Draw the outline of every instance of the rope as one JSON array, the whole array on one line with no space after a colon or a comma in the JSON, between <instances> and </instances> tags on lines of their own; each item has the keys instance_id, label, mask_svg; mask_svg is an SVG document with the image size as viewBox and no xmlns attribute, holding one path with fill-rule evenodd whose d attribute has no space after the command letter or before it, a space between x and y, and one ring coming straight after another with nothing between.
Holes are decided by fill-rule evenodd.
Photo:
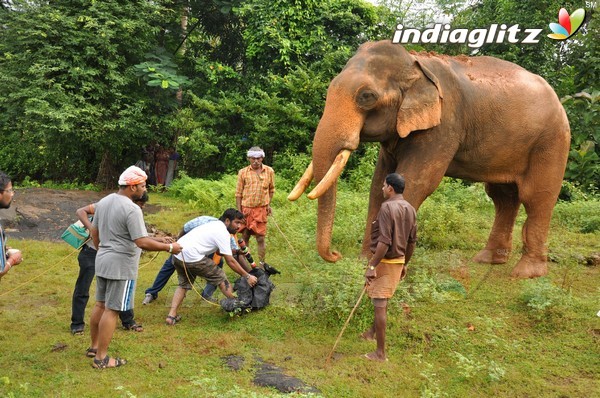
<instances>
[{"instance_id":1,"label":"rope","mask_svg":"<svg viewBox=\"0 0 600 398\"><path fill-rule=\"evenodd\" d=\"M349 322L354 314L355 311L359 305L366 291L367 287L367 285L365 284L357 301L354 307L350 313L337 338L331 351L328 356L326 360L326 364L329 364L332 356Z\"/></svg>"},{"instance_id":2,"label":"rope","mask_svg":"<svg viewBox=\"0 0 600 398\"><path fill-rule=\"evenodd\" d=\"M19 289L22 287L27 285L39 278L53 269L64 262L67 258L78 252L78 251L79 250L75 249L74 250L62 259L59 261L53 266L46 268L46 270L42 272L38 275L27 281L21 284L16 286L14 289L4 292L0 294L0 298Z\"/></svg>"},{"instance_id":3,"label":"rope","mask_svg":"<svg viewBox=\"0 0 600 398\"><path fill-rule=\"evenodd\" d=\"M147 265L151 263L157 258L160 253L160 252L157 251L155 255L148 261L144 263L140 264L138 269L142 269L143 268Z\"/></svg>"},{"instance_id":4,"label":"rope","mask_svg":"<svg viewBox=\"0 0 600 398\"><path fill-rule=\"evenodd\" d=\"M289 246L291 250L298 259L298 260L309 273L310 273L310 269L302 262L301 258L297 253L294 248L281 229L276 221L274 216L271 213L271 217L272 219L274 224L285 240Z\"/></svg>"},{"instance_id":5,"label":"rope","mask_svg":"<svg viewBox=\"0 0 600 398\"><path fill-rule=\"evenodd\" d=\"M204 297L202 295L196 288L194 283L192 283L192 282L189 275L186 263L184 259L184 256L182 251L181 256L182 254L182 260L183 266L188 282L192 287L192 288L200 297L202 299L208 303L214 306L220 307L220 305L212 302Z\"/></svg>"}]
</instances>

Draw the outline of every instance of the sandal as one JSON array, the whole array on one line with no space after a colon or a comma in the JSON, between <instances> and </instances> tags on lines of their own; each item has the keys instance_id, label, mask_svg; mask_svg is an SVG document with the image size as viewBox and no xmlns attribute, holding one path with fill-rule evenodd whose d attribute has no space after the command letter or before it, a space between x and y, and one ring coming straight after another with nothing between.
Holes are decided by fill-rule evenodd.
<instances>
[{"instance_id":1,"label":"sandal","mask_svg":"<svg viewBox=\"0 0 600 398\"><path fill-rule=\"evenodd\" d=\"M75 336L80 336L84 335L84 329L73 329L75 330L71 330L72 335Z\"/></svg>"},{"instance_id":2,"label":"sandal","mask_svg":"<svg viewBox=\"0 0 600 398\"><path fill-rule=\"evenodd\" d=\"M97 349L90 347L85 352L86 357L91 358L95 358L97 351Z\"/></svg>"},{"instance_id":3,"label":"sandal","mask_svg":"<svg viewBox=\"0 0 600 398\"><path fill-rule=\"evenodd\" d=\"M182 318L180 315L176 315L175 317L168 315L170 316L167 316L165 323L170 326L174 326L176 323L180 322Z\"/></svg>"},{"instance_id":4,"label":"sandal","mask_svg":"<svg viewBox=\"0 0 600 398\"><path fill-rule=\"evenodd\" d=\"M123 325L123 329L126 330L131 330L137 332L143 332L143 326L140 324L134 323L130 325Z\"/></svg>"},{"instance_id":5,"label":"sandal","mask_svg":"<svg viewBox=\"0 0 600 398\"><path fill-rule=\"evenodd\" d=\"M92 367L96 369L114 368L122 366L126 364L128 362L124 359L118 358L113 358L114 360L114 365L109 367L109 363L111 358L107 355L104 359L101 360L93 359Z\"/></svg>"}]
</instances>

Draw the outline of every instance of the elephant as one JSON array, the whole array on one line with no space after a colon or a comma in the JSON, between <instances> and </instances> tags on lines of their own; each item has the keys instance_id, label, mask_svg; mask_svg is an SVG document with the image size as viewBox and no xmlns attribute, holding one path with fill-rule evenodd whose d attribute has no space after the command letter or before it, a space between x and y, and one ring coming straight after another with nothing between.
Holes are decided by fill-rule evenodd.
<instances>
[{"instance_id":1,"label":"elephant","mask_svg":"<svg viewBox=\"0 0 600 398\"><path fill-rule=\"evenodd\" d=\"M324 109L313 139L312 161L288 197L290 201L298 199L313 179L317 184L307 197L318 198L317 245L319 254L325 261L334 262L341 258L341 253L330 250L335 211L337 179L343 170L350 154L363 142L380 142L380 148L371 185L367 220L363 242L363 254L368 254L370 228L383 200L380 189L386 175L393 172L403 175L406 181L404 197L416 210L438 186L444 176L484 183L487 195L492 199L495 209L495 219L486 245L474 257L473 262L499 264L507 262L512 249L512 232L521 202L528 215L522 229L523 251L511 274L515 278L534 278L547 274L547 239L552 212L561 188L570 145L570 128L566 113L554 91L544 79L513 63L487 56L449 56L431 53L415 53L389 41L363 43L328 87Z\"/></svg>"}]
</instances>

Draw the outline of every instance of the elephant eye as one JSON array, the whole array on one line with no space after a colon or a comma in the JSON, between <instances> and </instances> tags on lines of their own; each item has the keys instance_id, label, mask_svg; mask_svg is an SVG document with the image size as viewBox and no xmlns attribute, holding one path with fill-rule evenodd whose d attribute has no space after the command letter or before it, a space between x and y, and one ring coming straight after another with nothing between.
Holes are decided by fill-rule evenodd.
<instances>
[{"instance_id":1,"label":"elephant eye","mask_svg":"<svg viewBox=\"0 0 600 398\"><path fill-rule=\"evenodd\" d=\"M367 110L371 109L375 106L378 99L377 93L371 90L363 90L357 93L356 100L358 106L362 108Z\"/></svg>"}]
</instances>

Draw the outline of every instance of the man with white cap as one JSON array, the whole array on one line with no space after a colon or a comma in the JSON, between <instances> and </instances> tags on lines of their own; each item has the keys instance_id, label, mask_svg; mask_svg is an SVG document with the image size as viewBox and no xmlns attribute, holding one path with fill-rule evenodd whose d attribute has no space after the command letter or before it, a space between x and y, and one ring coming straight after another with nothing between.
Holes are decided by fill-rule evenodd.
<instances>
[{"instance_id":1,"label":"man with white cap","mask_svg":"<svg viewBox=\"0 0 600 398\"><path fill-rule=\"evenodd\" d=\"M270 167L263 164L265 153L260 147L252 147L247 153L247 157L250 165L239 170L236 191L236 201L237 209L243 213L247 224L240 229L247 244L251 235L255 235L258 248L258 255L261 265L264 265L266 252L265 241L265 237L267 229L267 216L272 215L272 209L270 205L275 191L274 184L274 170Z\"/></svg>"},{"instance_id":2,"label":"man with white cap","mask_svg":"<svg viewBox=\"0 0 600 398\"><path fill-rule=\"evenodd\" d=\"M92 344L85 354L89 357L94 357L92 367L100 369L122 366L128 361L120 358L112 358L108 356L108 347L116 327L119 311L125 311L133 308L135 285L137 278L139 260L142 249L149 251L164 251L174 254L180 253L182 248L178 243L165 243L161 239L149 237L144 223L142 211L134 202L142 197L146 191L147 174L139 167L131 166L122 173L118 182L120 191L107 196L96 203L95 214L90 233L98 250L96 258L96 303L93 309L90 321L90 328Z\"/></svg>"}]
</instances>

